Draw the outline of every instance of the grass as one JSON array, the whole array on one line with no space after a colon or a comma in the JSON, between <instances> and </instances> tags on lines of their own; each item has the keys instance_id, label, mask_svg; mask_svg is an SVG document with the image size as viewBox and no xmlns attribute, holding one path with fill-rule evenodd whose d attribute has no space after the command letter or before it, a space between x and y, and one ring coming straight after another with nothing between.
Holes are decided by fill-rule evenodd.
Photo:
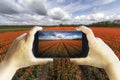
<instances>
[{"instance_id":1,"label":"grass","mask_svg":"<svg viewBox=\"0 0 120 80\"><path fill-rule=\"evenodd\" d=\"M8 32L12 32L24 30L28 30L32 28L31 26L0 26L0 33Z\"/></svg>"}]
</instances>

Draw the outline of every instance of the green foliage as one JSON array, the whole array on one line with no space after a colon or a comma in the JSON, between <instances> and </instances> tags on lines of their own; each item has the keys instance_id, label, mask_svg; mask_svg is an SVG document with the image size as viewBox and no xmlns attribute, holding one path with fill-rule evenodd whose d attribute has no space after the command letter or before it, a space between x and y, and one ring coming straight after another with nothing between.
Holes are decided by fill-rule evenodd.
<instances>
[{"instance_id":1,"label":"green foliage","mask_svg":"<svg viewBox=\"0 0 120 80\"><path fill-rule=\"evenodd\" d=\"M47 80L80 80L80 73L82 72L79 71L79 67L72 63L71 63L69 59L54 59L53 65L51 65L51 68L50 66L48 75Z\"/></svg>"},{"instance_id":2,"label":"green foliage","mask_svg":"<svg viewBox=\"0 0 120 80\"><path fill-rule=\"evenodd\" d=\"M23 68L17 71L15 75L12 80L36 80L34 79L38 77L38 74L41 74L41 65L35 65L37 66L32 66L25 68Z\"/></svg>"},{"instance_id":3,"label":"green foliage","mask_svg":"<svg viewBox=\"0 0 120 80\"><path fill-rule=\"evenodd\" d=\"M98 22L87 25L87 26L92 27L117 27L118 26L119 28L120 24L115 22L109 21L101 21L103 22Z\"/></svg>"},{"instance_id":4,"label":"green foliage","mask_svg":"<svg viewBox=\"0 0 120 80\"><path fill-rule=\"evenodd\" d=\"M79 66L82 72L82 76L81 80L109 80L108 76L107 75L103 69L99 68L97 68L89 66Z\"/></svg>"},{"instance_id":5,"label":"green foliage","mask_svg":"<svg viewBox=\"0 0 120 80\"><path fill-rule=\"evenodd\" d=\"M12 32L24 30L28 30L31 29L32 26L0 26L0 33L7 32Z\"/></svg>"}]
</instances>

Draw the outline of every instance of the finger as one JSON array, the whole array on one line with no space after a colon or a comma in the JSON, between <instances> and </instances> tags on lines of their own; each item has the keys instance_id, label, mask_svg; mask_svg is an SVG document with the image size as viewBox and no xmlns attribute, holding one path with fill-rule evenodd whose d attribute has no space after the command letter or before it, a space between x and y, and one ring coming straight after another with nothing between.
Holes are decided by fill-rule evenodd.
<instances>
[{"instance_id":1,"label":"finger","mask_svg":"<svg viewBox=\"0 0 120 80\"><path fill-rule=\"evenodd\" d=\"M36 26L34 27L29 31L27 36L26 41L27 42L32 44L34 40L34 36L37 31L42 30L42 27Z\"/></svg>"},{"instance_id":2,"label":"finger","mask_svg":"<svg viewBox=\"0 0 120 80\"><path fill-rule=\"evenodd\" d=\"M15 39L10 46L8 50L8 52L12 50L15 44Z\"/></svg>"},{"instance_id":3,"label":"finger","mask_svg":"<svg viewBox=\"0 0 120 80\"><path fill-rule=\"evenodd\" d=\"M28 33L26 33L25 33L21 35L14 40L10 46L11 47L7 50L9 51L13 50L16 46L15 46L18 42L19 41L23 39L23 37L24 39L27 34Z\"/></svg>"},{"instance_id":4,"label":"finger","mask_svg":"<svg viewBox=\"0 0 120 80\"><path fill-rule=\"evenodd\" d=\"M23 33L23 34L17 37L13 42L11 46L12 47L17 44L17 42L25 38L27 34L28 33Z\"/></svg>"},{"instance_id":5,"label":"finger","mask_svg":"<svg viewBox=\"0 0 120 80\"><path fill-rule=\"evenodd\" d=\"M81 31L84 33L85 33L89 43L94 43L94 42L96 39L94 35L94 34L91 29L84 26L79 26L81 27L77 27L76 30Z\"/></svg>"},{"instance_id":6,"label":"finger","mask_svg":"<svg viewBox=\"0 0 120 80\"><path fill-rule=\"evenodd\" d=\"M27 33L23 33L23 34L16 38L15 41L18 41L24 38L26 38L24 37L28 34Z\"/></svg>"},{"instance_id":7,"label":"finger","mask_svg":"<svg viewBox=\"0 0 120 80\"><path fill-rule=\"evenodd\" d=\"M42 58L38 59L38 58L34 60L34 64L36 65L39 64L44 65L42 64L47 64L49 62L53 62L53 59L51 58Z\"/></svg>"},{"instance_id":8,"label":"finger","mask_svg":"<svg viewBox=\"0 0 120 80\"><path fill-rule=\"evenodd\" d=\"M70 58L71 62L75 63L77 65L88 65L89 61L88 63L88 58L87 57L85 58Z\"/></svg>"}]
</instances>

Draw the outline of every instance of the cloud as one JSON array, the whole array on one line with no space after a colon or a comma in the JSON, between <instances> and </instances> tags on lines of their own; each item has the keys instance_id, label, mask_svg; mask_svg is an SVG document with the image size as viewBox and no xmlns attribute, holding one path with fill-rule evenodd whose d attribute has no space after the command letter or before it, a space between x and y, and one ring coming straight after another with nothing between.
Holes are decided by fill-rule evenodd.
<instances>
[{"instance_id":1,"label":"cloud","mask_svg":"<svg viewBox=\"0 0 120 80\"><path fill-rule=\"evenodd\" d=\"M79 1L75 1L69 4L62 7L65 11L67 11L71 13L74 13L78 11L83 11L88 9L92 6L88 4L82 4L81 0L77 0Z\"/></svg>"},{"instance_id":2,"label":"cloud","mask_svg":"<svg viewBox=\"0 0 120 80\"><path fill-rule=\"evenodd\" d=\"M117 0L76 0L78 1L74 0L74 1L71 0L72 2L66 5L62 6L62 10L63 8L66 12L67 11L71 13L74 13L80 11L84 11L94 7L100 7L104 5L109 4L116 1Z\"/></svg>"},{"instance_id":3,"label":"cloud","mask_svg":"<svg viewBox=\"0 0 120 80\"><path fill-rule=\"evenodd\" d=\"M20 25L25 24L37 24L35 25L40 24L41 20L42 20L46 17L44 16L43 16L36 14L32 15L34 14L18 14L20 15L16 14L11 14L13 15L9 14L0 14L2 16L0 18L2 18L2 20L5 20L6 24L22 24Z\"/></svg>"},{"instance_id":4,"label":"cloud","mask_svg":"<svg viewBox=\"0 0 120 80\"><path fill-rule=\"evenodd\" d=\"M64 0L55 0L58 2L56 3L62 3L66 1Z\"/></svg>"},{"instance_id":5,"label":"cloud","mask_svg":"<svg viewBox=\"0 0 120 80\"><path fill-rule=\"evenodd\" d=\"M117 0L97 0L100 1L104 4L109 4Z\"/></svg>"},{"instance_id":6,"label":"cloud","mask_svg":"<svg viewBox=\"0 0 120 80\"><path fill-rule=\"evenodd\" d=\"M28 6L31 10L36 12L37 13L41 15L46 15L47 13L47 9L46 8L43 0L31 0L33 1L29 4L28 5Z\"/></svg>"},{"instance_id":7,"label":"cloud","mask_svg":"<svg viewBox=\"0 0 120 80\"><path fill-rule=\"evenodd\" d=\"M45 35L39 35L39 40L60 40L60 39L76 39L76 38L81 38L83 36L73 35L72 33L71 35L66 35L66 33L64 34L63 33L58 33L58 32L55 34L54 35L51 35L51 34L50 35L49 34L45 36ZM48 35L49 35L49 36Z\"/></svg>"},{"instance_id":8,"label":"cloud","mask_svg":"<svg viewBox=\"0 0 120 80\"><path fill-rule=\"evenodd\" d=\"M48 13L48 17L49 16L54 19L59 20L66 20L70 19L70 14L62 9L60 8L55 8L51 9Z\"/></svg>"},{"instance_id":9,"label":"cloud","mask_svg":"<svg viewBox=\"0 0 120 80\"><path fill-rule=\"evenodd\" d=\"M17 13L24 11L24 8L19 5L13 0L1 0L0 3L0 13L10 14Z\"/></svg>"},{"instance_id":10,"label":"cloud","mask_svg":"<svg viewBox=\"0 0 120 80\"><path fill-rule=\"evenodd\" d=\"M120 14L114 13L110 15L106 15L103 13L99 13L101 12L97 13L94 13L86 15L82 15L74 17L74 23L82 23L86 24L89 23L87 24L99 21L110 21L120 19Z\"/></svg>"},{"instance_id":11,"label":"cloud","mask_svg":"<svg viewBox=\"0 0 120 80\"><path fill-rule=\"evenodd\" d=\"M119 1L117 0L1 0L0 3L0 24L36 24L36 25L40 24L47 25L67 24L74 24L87 23L97 21L107 20L120 19L120 14L116 14L120 12L119 3ZM93 12L93 8L94 9L94 13L90 13Z\"/></svg>"},{"instance_id":12,"label":"cloud","mask_svg":"<svg viewBox=\"0 0 120 80\"><path fill-rule=\"evenodd\" d=\"M111 20L120 19L120 14L115 13L111 15L105 17L105 20Z\"/></svg>"},{"instance_id":13,"label":"cloud","mask_svg":"<svg viewBox=\"0 0 120 80\"><path fill-rule=\"evenodd\" d=\"M74 19L79 20L95 20L93 21L98 20L104 19L104 14L102 13L91 13L93 14L85 15L76 16Z\"/></svg>"},{"instance_id":14,"label":"cloud","mask_svg":"<svg viewBox=\"0 0 120 80\"><path fill-rule=\"evenodd\" d=\"M42 0L1 0L0 3L0 13L11 14L22 13L26 12L24 13L37 13L41 15L46 15L47 14L47 10L45 6L45 0L44 1Z\"/></svg>"},{"instance_id":15,"label":"cloud","mask_svg":"<svg viewBox=\"0 0 120 80\"><path fill-rule=\"evenodd\" d=\"M93 0L91 4L91 7L102 6L108 4L109 4L116 1L117 0L94 0L96 1Z\"/></svg>"},{"instance_id":16,"label":"cloud","mask_svg":"<svg viewBox=\"0 0 120 80\"><path fill-rule=\"evenodd\" d=\"M60 38L64 39L65 37L66 36L60 33L56 34L57 39L58 38Z\"/></svg>"}]
</instances>

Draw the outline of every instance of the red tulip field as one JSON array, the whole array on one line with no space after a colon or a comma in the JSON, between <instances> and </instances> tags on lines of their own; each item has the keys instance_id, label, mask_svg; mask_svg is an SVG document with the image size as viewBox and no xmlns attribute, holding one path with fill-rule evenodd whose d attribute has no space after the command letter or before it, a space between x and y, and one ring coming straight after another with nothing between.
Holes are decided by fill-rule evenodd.
<instances>
[{"instance_id":1,"label":"red tulip field","mask_svg":"<svg viewBox=\"0 0 120 80\"><path fill-rule=\"evenodd\" d=\"M45 80L42 78L45 78L47 80L109 80L104 70L102 69L89 66L84 66L79 65L79 66L74 64L73 62L72 64L68 58L67 59L63 58L64 59L60 58L58 59L54 59L54 61L53 62L48 64L49 65L40 65L32 66L18 70L15 75L13 79L14 80L35 80L33 79L40 80ZM100 38L107 44L108 44L119 58L120 60L120 28L118 27L108 27L110 28L102 27L90 27L93 31L95 35L95 36ZM17 31L10 31L0 32L0 63L3 60L6 54L6 53L12 42L14 40L20 35L26 32L28 32L28 28L27 30L22 30L24 29ZM73 51L79 47L76 48L76 46L79 46L77 41L57 41L56 44L52 44L52 42L45 42L47 43L46 48L42 49L42 51L48 50L52 50L50 51L48 52L52 52L53 49L55 49L58 47L56 46L61 46L60 49L62 54L60 55L66 55L70 53L70 54L74 55L75 51ZM43 30L75 30L75 27L69 27L65 26L67 27L52 27L48 28L44 27ZM70 49L71 50L67 50L66 47L69 47ZM49 49L49 46L53 46L53 47ZM40 43L41 45L43 44L41 43ZM81 50L80 48L79 50ZM48 53L47 55L49 55Z\"/></svg>"}]
</instances>

